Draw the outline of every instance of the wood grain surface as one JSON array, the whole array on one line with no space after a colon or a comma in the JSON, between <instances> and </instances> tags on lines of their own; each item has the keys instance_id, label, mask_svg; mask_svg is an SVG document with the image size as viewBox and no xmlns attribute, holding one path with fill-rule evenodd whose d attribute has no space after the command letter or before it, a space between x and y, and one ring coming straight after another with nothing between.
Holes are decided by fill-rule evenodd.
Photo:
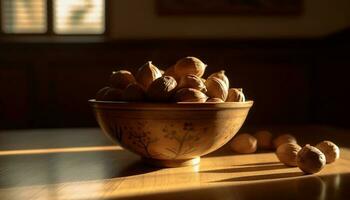
<instances>
[{"instance_id":1,"label":"wood grain surface","mask_svg":"<svg viewBox=\"0 0 350 200\"><path fill-rule=\"evenodd\" d=\"M143 163L138 156L110 143L101 133L99 129L52 129L12 131L0 131L0 200L39 199L269 199L348 199L350 192L350 131L328 127L312 126L305 126L301 127L271 127L274 133L288 132L296 135L301 144L309 143L314 144L321 140L327 139L332 140L341 145L341 158L335 163L327 165L320 173L312 175L305 175L296 167L287 167L278 162L277 158L273 152L258 152L254 154L239 155L233 153L225 146L217 151L201 158L201 164L193 167L169 168L156 168Z\"/></svg>"}]
</instances>

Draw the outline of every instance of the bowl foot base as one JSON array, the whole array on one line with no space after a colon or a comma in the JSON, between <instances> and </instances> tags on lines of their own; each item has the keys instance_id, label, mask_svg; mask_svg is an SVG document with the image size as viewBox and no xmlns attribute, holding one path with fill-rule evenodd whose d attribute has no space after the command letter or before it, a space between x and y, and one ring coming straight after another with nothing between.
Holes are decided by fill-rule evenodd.
<instances>
[{"instance_id":1,"label":"bowl foot base","mask_svg":"<svg viewBox=\"0 0 350 200\"><path fill-rule=\"evenodd\" d=\"M178 167L191 166L196 165L200 163L200 157L196 157L196 158L180 160L160 160L149 158L142 158L145 162L151 165L159 167Z\"/></svg>"}]
</instances>

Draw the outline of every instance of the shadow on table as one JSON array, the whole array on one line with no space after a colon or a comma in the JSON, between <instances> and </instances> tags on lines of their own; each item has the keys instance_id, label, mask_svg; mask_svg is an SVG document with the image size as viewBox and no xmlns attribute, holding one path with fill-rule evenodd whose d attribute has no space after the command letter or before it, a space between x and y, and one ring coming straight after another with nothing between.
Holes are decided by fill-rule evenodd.
<instances>
[{"instance_id":1,"label":"shadow on table","mask_svg":"<svg viewBox=\"0 0 350 200\"><path fill-rule=\"evenodd\" d=\"M152 166L146 163L142 160L138 160L132 163L131 163L123 168L116 174L115 173L115 177L124 177L138 175L145 174L156 171L162 169L162 168Z\"/></svg>"},{"instance_id":2,"label":"shadow on table","mask_svg":"<svg viewBox=\"0 0 350 200\"><path fill-rule=\"evenodd\" d=\"M237 166L256 166L259 165L257 166L264 165L279 165L282 163L280 162L261 162L257 163L250 163L246 164L236 165Z\"/></svg>"},{"instance_id":3,"label":"shadow on table","mask_svg":"<svg viewBox=\"0 0 350 200\"><path fill-rule=\"evenodd\" d=\"M285 173L267 174L261 175L243 176L231 178L218 180L219 181L212 181L215 182L224 182L241 181L250 181L265 180L269 180L285 178L296 177L302 176L304 174L301 172L287 172Z\"/></svg>"},{"instance_id":4,"label":"shadow on table","mask_svg":"<svg viewBox=\"0 0 350 200\"><path fill-rule=\"evenodd\" d=\"M150 173L161 169L144 164L141 160L140 157L124 150L120 150L118 151L99 151L77 152L65 152L55 153L15 155L5 156L0 156L0 188L6 188L22 186L28 186L50 184L54 184L85 181L103 180L107 179L120 178L137 175Z\"/></svg>"},{"instance_id":5,"label":"shadow on table","mask_svg":"<svg viewBox=\"0 0 350 200\"><path fill-rule=\"evenodd\" d=\"M257 166L241 167L242 166L232 168L228 168L209 170L201 171L201 173L232 173L247 172L262 171L271 170L289 168L282 164L277 164L279 165L273 164L275 165L261 165Z\"/></svg>"},{"instance_id":6,"label":"shadow on table","mask_svg":"<svg viewBox=\"0 0 350 200\"><path fill-rule=\"evenodd\" d=\"M213 199L288 199L306 199L310 200L331 199L348 199L349 195L350 174L338 174L322 176L306 175L302 176L298 173L295 174L291 173L284 173L279 175L275 175L272 179L276 178L291 177L295 178L291 178L278 180L270 180L241 184L234 184L235 181L243 181L235 179L225 180L228 182L232 182L232 185L212 185L212 187L206 188L200 188L189 190L179 190L154 194L144 194L140 196L118 197L119 200L138 200L136 199L149 200L159 199L166 200L179 199L183 200L202 199L210 200ZM263 180L264 178L271 179L271 177L258 177L253 180ZM112 197L107 199L113 199Z\"/></svg>"},{"instance_id":7,"label":"shadow on table","mask_svg":"<svg viewBox=\"0 0 350 200\"><path fill-rule=\"evenodd\" d=\"M213 152L206 155L202 156L203 158L208 157L218 157L222 156L239 155L250 155L248 154L243 154L237 153L232 151L228 145L227 144ZM270 153L275 151L272 150L257 150L257 151L253 153L255 154L266 153Z\"/></svg>"}]
</instances>

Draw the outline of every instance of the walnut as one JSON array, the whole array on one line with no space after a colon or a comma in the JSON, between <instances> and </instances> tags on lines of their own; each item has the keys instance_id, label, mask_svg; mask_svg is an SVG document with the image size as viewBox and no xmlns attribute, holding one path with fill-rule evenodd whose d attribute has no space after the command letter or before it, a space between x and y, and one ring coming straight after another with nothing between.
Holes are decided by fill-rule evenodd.
<instances>
[{"instance_id":1,"label":"walnut","mask_svg":"<svg viewBox=\"0 0 350 200\"><path fill-rule=\"evenodd\" d=\"M277 148L276 153L277 156L279 160L283 163L288 166L297 166L297 160L296 162L297 155L299 151L301 148L298 144L292 143L284 143Z\"/></svg>"},{"instance_id":2,"label":"walnut","mask_svg":"<svg viewBox=\"0 0 350 200\"><path fill-rule=\"evenodd\" d=\"M322 152L323 152L326 158L326 163L330 163L334 162L338 159L340 155L340 151L338 146L332 142L330 141L322 141L316 145L316 149L317 148Z\"/></svg>"},{"instance_id":3,"label":"walnut","mask_svg":"<svg viewBox=\"0 0 350 200\"><path fill-rule=\"evenodd\" d=\"M298 152L297 157L297 166L304 172L309 174L316 173L322 170L326 163L326 158L324 154L318 149L308 144L307 144Z\"/></svg>"},{"instance_id":4,"label":"walnut","mask_svg":"<svg viewBox=\"0 0 350 200\"><path fill-rule=\"evenodd\" d=\"M174 96L174 101L177 102L198 102L205 103L208 98L205 94L198 90L191 88L184 88L177 91Z\"/></svg>"},{"instance_id":5,"label":"walnut","mask_svg":"<svg viewBox=\"0 0 350 200\"><path fill-rule=\"evenodd\" d=\"M257 141L255 137L247 133L243 133L236 136L231 140L230 145L231 149L236 152L241 153L245 153L245 154L249 153L253 153L256 151L257 147Z\"/></svg>"},{"instance_id":6,"label":"walnut","mask_svg":"<svg viewBox=\"0 0 350 200\"><path fill-rule=\"evenodd\" d=\"M296 138L292 135L288 134L283 134L279 136L273 140L273 144L276 149L282 144L287 143L297 143L297 142Z\"/></svg>"},{"instance_id":7,"label":"walnut","mask_svg":"<svg viewBox=\"0 0 350 200\"><path fill-rule=\"evenodd\" d=\"M165 101L169 100L172 95L175 91L174 89L176 88L177 84L176 80L173 77L169 76L162 76L152 82L147 91L147 95L150 100L155 101Z\"/></svg>"}]
</instances>

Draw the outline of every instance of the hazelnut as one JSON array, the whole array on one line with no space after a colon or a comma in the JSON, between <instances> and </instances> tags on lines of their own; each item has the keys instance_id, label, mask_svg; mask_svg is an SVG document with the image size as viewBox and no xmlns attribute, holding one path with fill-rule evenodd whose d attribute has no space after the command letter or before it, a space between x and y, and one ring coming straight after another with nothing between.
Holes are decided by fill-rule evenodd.
<instances>
[{"instance_id":1,"label":"hazelnut","mask_svg":"<svg viewBox=\"0 0 350 200\"><path fill-rule=\"evenodd\" d=\"M123 92L121 89L117 88L108 87L104 87L97 92L96 97L95 99L99 101L115 101L122 100L122 96Z\"/></svg>"},{"instance_id":2,"label":"hazelnut","mask_svg":"<svg viewBox=\"0 0 350 200\"><path fill-rule=\"evenodd\" d=\"M297 159L297 154L301 148L298 144L294 143L284 143L277 148L276 153L277 156L279 160L283 163L288 166L297 166L296 157Z\"/></svg>"},{"instance_id":3,"label":"hazelnut","mask_svg":"<svg viewBox=\"0 0 350 200\"><path fill-rule=\"evenodd\" d=\"M272 147L272 136L271 132L264 130L260 131L259 131L254 134L254 136L257 140L257 147L261 149L271 149Z\"/></svg>"},{"instance_id":4,"label":"hazelnut","mask_svg":"<svg viewBox=\"0 0 350 200\"><path fill-rule=\"evenodd\" d=\"M223 103L224 101L222 99L218 98L209 98L209 100L208 98L206 102L212 102L219 103Z\"/></svg>"},{"instance_id":5,"label":"hazelnut","mask_svg":"<svg viewBox=\"0 0 350 200\"><path fill-rule=\"evenodd\" d=\"M172 95L175 91L174 89L176 88L177 84L176 80L173 77L169 76L163 76L156 79L156 80L152 82L147 91L147 95L150 100L157 101L165 101L169 100Z\"/></svg>"},{"instance_id":6,"label":"hazelnut","mask_svg":"<svg viewBox=\"0 0 350 200\"><path fill-rule=\"evenodd\" d=\"M332 142L330 141L322 141L316 145L317 150L318 149L325 155L326 159L326 163L330 163L334 162L338 159L340 155L340 151L338 146Z\"/></svg>"},{"instance_id":7,"label":"hazelnut","mask_svg":"<svg viewBox=\"0 0 350 200\"><path fill-rule=\"evenodd\" d=\"M127 87L123 92L123 100L128 101L141 101L145 100L145 92L144 87L137 83L132 83L127 86Z\"/></svg>"},{"instance_id":8,"label":"hazelnut","mask_svg":"<svg viewBox=\"0 0 350 200\"><path fill-rule=\"evenodd\" d=\"M228 89L226 85L222 80L215 77L211 77L213 78L208 78L205 83L207 89L207 93L206 93L209 97L214 98L219 98L223 100L224 101L226 100L228 93Z\"/></svg>"},{"instance_id":9,"label":"hazelnut","mask_svg":"<svg viewBox=\"0 0 350 200\"><path fill-rule=\"evenodd\" d=\"M131 72L130 72L126 70L120 70L118 71L113 71L111 76L110 77L109 81L111 86L115 88L124 89L131 83L137 82L136 81L134 77Z\"/></svg>"},{"instance_id":10,"label":"hazelnut","mask_svg":"<svg viewBox=\"0 0 350 200\"><path fill-rule=\"evenodd\" d=\"M226 101L227 102L244 102L245 100L245 94L244 96L242 88L230 88L228 91L228 95Z\"/></svg>"},{"instance_id":11,"label":"hazelnut","mask_svg":"<svg viewBox=\"0 0 350 200\"><path fill-rule=\"evenodd\" d=\"M229 87L229 80L225 74L225 71L223 70L220 71L212 74L208 77L208 79L214 77L221 79L226 85L228 89Z\"/></svg>"},{"instance_id":12,"label":"hazelnut","mask_svg":"<svg viewBox=\"0 0 350 200\"><path fill-rule=\"evenodd\" d=\"M174 67L174 71L176 75L176 76L181 77L185 75L191 74L195 75L199 77L202 77L205 71L206 67L206 65L199 59L195 57L186 57L177 61Z\"/></svg>"},{"instance_id":13,"label":"hazelnut","mask_svg":"<svg viewBox=\"0 0 350 200\"><path fill-rule=\"evenodd\" d=\"M326 163L326 158L324 154L319 150L317 148L307 144L298 152L297 157L297 165L304 173L308 173L310 174L319 172L325 165Z\"/></svg>"},{"instance_id":14,"label":"hazelnut","mask_svg":"<svg viewBox=\"0 0 350 200\"><path fill-rule=\"evenodd\" d=\"M208 98L205 94L200 91L196 89L190 88L182 88L175 93L174 97L174 101L179 102L202 102L200 103L206 102L207 98Z\"/></svg>"},{"instance_id":15,"label":"hazelnut","mask_svg":"<svg viewBox=\"0 0 350 200\"><path fill-rule=\"evenodd\" d=\"M139 84L140 84L147 90L150 84L156 79L162 76L161 72L159 70L156 66L153 65L151 61L148 61L148 62L139 68L137 73L136 75L136 79Z\"/></svg>"},{"instance_id":16,"label":"hazelnut","mask_svg":"<svg viewBox=\"0 0 350 200\"><path fill-rule=\"evenodd\" d=\"M289 134L284 134L280 135L276 138L273 141L273 145L277 150L278 146L280 146L281 144L288 143L297 143L297 141L295 137Z\"/></svg>"},{"instance_id":17,"label":"hazelnut","mask_svg":"<svg viewBox=\"0 0 350 200\"><path fill-rule=\"evenodd\" d=\"M256 138L251 135L247 133L243 133L236 136L231 140L230 145L231 149L236 152L241 153L253 153L256 151L257 147L257 142Z\"/></svg>"},{"instance_id":18,"label":"hazelnut","mask_svg":"<svg viewBox=\"0 0 350 200\"><path fill-rule=\"evenodd\" d=\"M186 75L181 77L178 85L178 89L185 88L193 88L198 90L204 93L208 92L207 91L206 87L202 80L198 77L195 75L189 74L191 75Z\"/></svg>"}]
</instances>

